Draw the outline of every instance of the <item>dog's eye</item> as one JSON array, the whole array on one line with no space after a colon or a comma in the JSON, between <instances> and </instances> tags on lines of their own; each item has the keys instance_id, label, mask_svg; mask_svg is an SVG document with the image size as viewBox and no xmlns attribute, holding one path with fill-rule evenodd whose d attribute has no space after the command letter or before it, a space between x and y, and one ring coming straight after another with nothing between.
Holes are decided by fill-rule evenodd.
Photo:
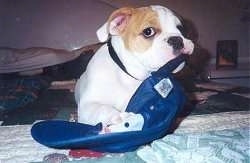
<instances>
[{"instance_id":1,"label":"dog's eye","mask_svg":"<svg viewBox=\"0 0 250 163\"><path fill-rule=\"evenodd\" d=\"M143 31L143 35L145 38L149 38L154 36L156 33L154 28L152 27L147 27L149 28L145 28Z\"/></svg>"}]
</instances>

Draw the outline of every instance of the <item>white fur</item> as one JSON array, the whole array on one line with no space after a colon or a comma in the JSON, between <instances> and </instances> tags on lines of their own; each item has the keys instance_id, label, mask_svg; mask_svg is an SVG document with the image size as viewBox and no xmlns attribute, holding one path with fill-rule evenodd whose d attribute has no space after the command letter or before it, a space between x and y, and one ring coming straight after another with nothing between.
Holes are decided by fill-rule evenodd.
<instances>
[{"instance_id":1,"label":"white fur","mask_svg":"<svg viewBox=\"0 0 250 163\"><path fill-rule=\"evenodd\" d=\"M138 54L135 52L128 51L124 46L122 39L119 35L111 35L112 39L112 44L116 52L130 74L139 80L137 80L129 76L121 70L111 58L106 44L99 49L90 61L87 68L78 81L75 90L75 95L78 107L78 121L84 123L94 125L101 122L105 125L116 124L120 124L122 121L121 114L129 114L124 112L130 99L142 81L148 77L152 71L155 71L169 61L177 56L173 51L172 47L166 42L170 36L181 36L184 41L184 47L180 53L183 52L191 54L193 50L193 43L189 40L183 37L179 30L175 26L181 23L178 18L168 9L160 6L151 6L158 14L161 25L162 32L159 36L155 37L152 46L147 51L142 54ZM98 38L102 42L107 40L110 34L107 28L107 22L97 31ZM182 64L175 72L179 71L183 66Z\"/></svg>"}]
</instances>

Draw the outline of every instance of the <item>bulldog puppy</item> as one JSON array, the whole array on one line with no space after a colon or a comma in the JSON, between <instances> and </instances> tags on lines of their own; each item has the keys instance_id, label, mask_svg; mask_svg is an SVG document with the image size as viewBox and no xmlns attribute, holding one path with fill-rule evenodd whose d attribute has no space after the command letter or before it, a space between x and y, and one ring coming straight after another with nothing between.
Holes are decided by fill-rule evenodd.
<instances>
[{"instance_id":1,"label":"bulldog puppy","mask_svg":"<svg viewBox=\"0 0 250 163\"><path fill-rule=\"evenodd\" d=\"M78 122L87 124L95 125L101 121L104 126L109 126L114 124L118 124L124 120L124 116L124 112L130 99L143 80L150 76L151 72L157 70L162 66L182 53L191 54L194 47L192 41L184 37L177 27L182 25L180 21L171 10L161 6L151 6L139 8L122 8L113 12L107 21L97 32L98 39L102 42L111 39L110 43L118 59L122 64L120 64L112 58L107 44L104 44L95 54L90 61L85 72L81 76L76 85L75 92L75 96L78 107ZM182 69L184 65L182 64L173 72L177 72Z\"/></svg>"}]
</instances>

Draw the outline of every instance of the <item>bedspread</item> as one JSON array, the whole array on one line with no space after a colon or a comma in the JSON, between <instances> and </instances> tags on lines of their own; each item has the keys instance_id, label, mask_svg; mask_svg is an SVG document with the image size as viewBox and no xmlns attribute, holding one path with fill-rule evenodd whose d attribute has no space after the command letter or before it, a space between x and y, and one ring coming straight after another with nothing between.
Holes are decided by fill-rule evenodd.
<instances>
[{"instance_id":1,"label":"bedspread","mask_svg":"<svg viewBox=\"0 0 250 163\"><path fill-rule=\"evenodd\" d=\"M80 160L69 158L69 162L84 162L92 163L121 162L137 163L144 162L153 163L157 162L159 163L168 161L178 163L182 161L186 163L191 162L238 162L249 162L250 155L249 141L250 111L243 111L239 112L233 112L217 113L206 115L192 115L183 120L173 134L168 135L161 139L155 141L150 145L144 146L133 152L121 154L107 154L103 157L98 159L92 159L83 158ZM44 156L53 153L58 153L67 155L69 151L67 150L57 150L48 148L37 143L30 137L30 131L31 125L23 125L19 126L0 126L0 141L1 142L0 149L0 161L6 163L11 162L33 162L42 161ZM229 121L231 125L227 125Z\"/></svg>"},{"instance_id":2,"label":"bedspread","mask_svg":"<svg viewBox=\"0 0 250 163\"><path fill-rule=\"evenodd\" d=\"M175 163L183 162L187 163L200 162L222 163L243 162L250 162L250 146L249 142L250 134L250 110L249 89L223 85L219 85L215 83L208 83L204 84L197 84L197 90L193 93L195 100L190 99L191 103L187 107L184 112L177 119L174 127L173 132L160 139L154 141L148 145L140 147L137 151L119 154L113 154L105 153L103 158L86 158L76 159L69 156L69 150L56 150L45 147L39 144L32 139L30 135L31 124L36 120L49 119L65 119L69 118L71 114L75 112L75 102L68 100L72 98L72 93L64 93L60 91L56 93L50 90L41 97L36 104L28 106L33 109L24 108L22 109L17 109L15 114L3 114L1 119L4 123L0 127L0 162L8 163L17 162L40 162L49 155L56 153L66 156L69 160L63 162L100 163L110 163L114 162L125 163L137 163L166 162ZM16 125L19 124L28 124L29 125ZM41 103L50 105L41 105Z\"/></svg>"}]
</instances>

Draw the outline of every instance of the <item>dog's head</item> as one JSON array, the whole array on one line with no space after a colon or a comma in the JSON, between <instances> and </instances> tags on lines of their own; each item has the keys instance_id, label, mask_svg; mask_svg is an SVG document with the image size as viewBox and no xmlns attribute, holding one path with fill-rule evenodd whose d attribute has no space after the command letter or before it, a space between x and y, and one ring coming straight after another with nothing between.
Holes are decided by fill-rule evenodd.
<instances>
[{"instance_id":1,"label":"dog's head","mask_svg":"<svg viewBox=\"0 0 250 163\"><path fill-rule=\"evenodd\" d=\"M177 16L170 10L164 7L160 6L149 6L151 7L133 8L122 8L117 10L112 13L108 20L97 32L98 39L102 42L106 41L110 37L118 37L122 40L124 48L131 54L132 54L150 71L155 71L169 61L173 59L182 53L189 54L193 52L194 45L191 40L189 40L183 36L181 32L179 31L178 26L181 26L181 23ZM179 66L178 71L184 66Z\"/></svg>"}]
</instances>

